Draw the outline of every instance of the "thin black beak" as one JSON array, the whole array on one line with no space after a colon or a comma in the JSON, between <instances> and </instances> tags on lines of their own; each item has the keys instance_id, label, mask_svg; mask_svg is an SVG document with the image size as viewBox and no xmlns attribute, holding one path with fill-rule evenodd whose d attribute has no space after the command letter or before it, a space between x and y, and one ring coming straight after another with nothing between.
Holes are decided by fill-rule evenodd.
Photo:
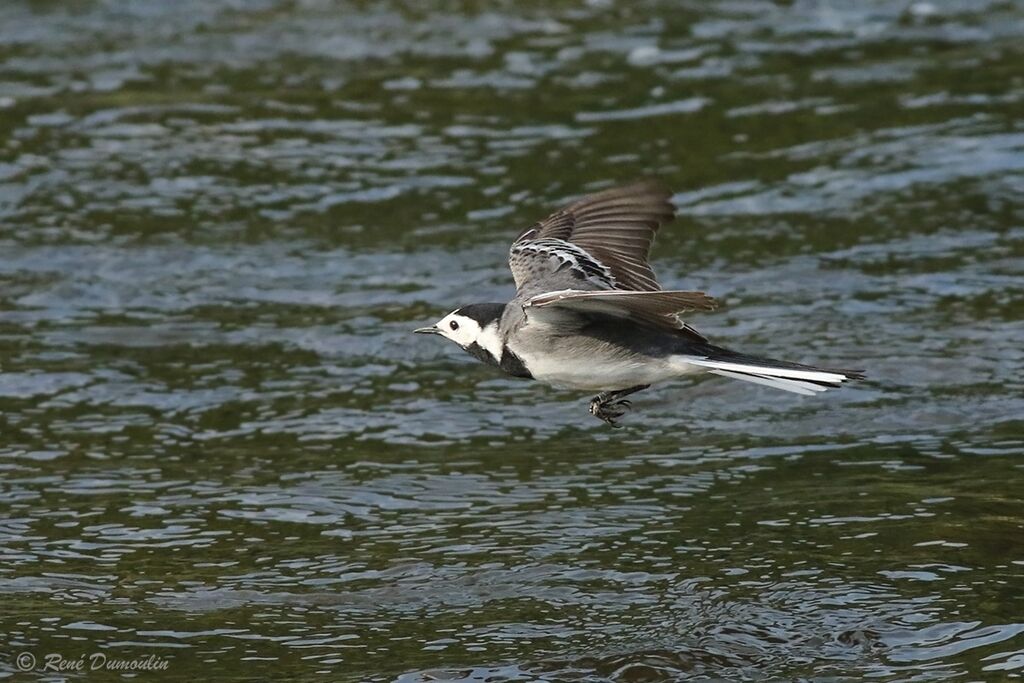
<instances>
[{"instance_id":1,"label":"thin black beak","mask_svg":"<svg viewBox=\"0 0 1024 683\"><path fill-rule=\"evenodd\" d=\"M435 326L425 327L415 329L413 333L424 334L441 334L440 329Z\"/></svg>"}]
</instances>

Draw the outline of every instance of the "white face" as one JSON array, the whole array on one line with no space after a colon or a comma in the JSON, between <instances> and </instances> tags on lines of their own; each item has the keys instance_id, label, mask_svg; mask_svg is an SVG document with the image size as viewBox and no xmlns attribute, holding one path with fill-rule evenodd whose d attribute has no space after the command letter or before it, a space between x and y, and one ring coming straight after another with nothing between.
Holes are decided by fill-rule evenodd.
<instances>
[{"instance_id":1,"label":"white face","mask_svg":"<svg viewBox=\"0 0 1024 683\"><path fill-rule=\"evenodd\" d=\"M453 341L464 348L479 340L483 331L479 324L471 318L452 312L443 318L435 324L441 335Z\"/></svg>"},{"instance_id":2,"label":"white face","mask_svg":"<svg viewBox=\"0 0 1024 683\"><path fill-rule=\"evenodd\" d=\"M498 320L493 321L482 327L476 320L453 311L441 319L432 328L421 328L415 332L438 334L453 341L461 347L467 350L474 343L488 352L496 363L500 363L504 352L504 345L498 330Z\"/></svg>"}]
</instances>

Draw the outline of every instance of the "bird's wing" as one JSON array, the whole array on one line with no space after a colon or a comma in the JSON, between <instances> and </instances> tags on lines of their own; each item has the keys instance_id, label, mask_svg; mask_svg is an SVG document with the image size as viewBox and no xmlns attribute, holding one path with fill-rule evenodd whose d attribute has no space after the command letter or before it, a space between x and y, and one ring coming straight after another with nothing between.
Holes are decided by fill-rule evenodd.
<instances>
[{"instance_id":1,"label":"bird's wing","mask_svg":"<svg viewBox=\"0 0 1024 683\"><path fill-rule=\"evenodd\" d=\"M630 319L660 328L675 331L684 331L702 338L693 328L679 318L679 314L690 311L711 311L717 307L717 302L705 293L696 291L639 291L601 290L595 291L563 290L544 293L531 297L524 305L524 309L553 307L573 310L586 313L597 313Z\"/></svg>"},{"instance_id":2,"label":"bird's wing","mask_svg":"<svg viewBox=\"0 0 1024 683\"><path fill-rule=\"evenodd\" d=\"M514 241L509 254L509 263L520 295L562 288L585 289L613 289L633 291L655 291L661 288L647 260L657 229L674 218L676 208L670 203L671 194L659 181L645 180L586 196L527 229Z\"/></svg>"}]
</instances>

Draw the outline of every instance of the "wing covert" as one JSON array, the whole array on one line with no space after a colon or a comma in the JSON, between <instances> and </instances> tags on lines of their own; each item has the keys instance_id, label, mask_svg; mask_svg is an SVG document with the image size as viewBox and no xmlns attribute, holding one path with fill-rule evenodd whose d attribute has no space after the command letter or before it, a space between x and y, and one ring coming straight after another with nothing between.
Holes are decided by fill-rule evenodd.
<instances>
[{"instance_id":1,"label":"wing covert","mask_svg":"<svg viewBox=\"0 0 1024 683\"><path fill-rule=\"evenodd\" d=\"M647 259L658 228L674 218L675 208L670 202L671 194L659 181L645 180L589 195L567 206L525 230L511 246L509 261L518 290L536 292L565 288L582 289L614 289L636 291L656 291L661 289ZM575 284L557 273L570 277L582 273ZM600 278L592 273L598 270L605 271ZM551 277L551 283L542 283L546 277Z\"/></svg>"},{"instance_id":2,"label":"wing covert","mask_svg":"<svg viewBox=\"0 0 1024 683\"><path fill-rule=\"evenodd\" d=\"M630 319L667 330L686 332L704 338L678 316L682 313L696 311L712 311L718 306L716 300L703 292L695 291L627 291L619 290L585 291L571 289L547 292L533 296L524 303L526 308L543 308L552 307L568 309L583 313L594 313Z\"/></svg>"}]
</instances>

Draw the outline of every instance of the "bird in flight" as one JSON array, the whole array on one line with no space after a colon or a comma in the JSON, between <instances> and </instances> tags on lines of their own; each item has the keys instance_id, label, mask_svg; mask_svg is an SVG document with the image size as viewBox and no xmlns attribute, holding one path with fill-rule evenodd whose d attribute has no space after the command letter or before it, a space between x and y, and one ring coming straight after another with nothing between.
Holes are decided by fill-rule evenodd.
<instances>
[{"instance_id":1,"label":"bird in flight","mask_svg":"<svg viewBox=\"0 0 1024 683\"><path fill-rule=\"evenodd\" d=\"M476 358L514 377L533 379L558 388L598 392L590 402L590 414L612 425L632 406L626 397L660 382L701 373L711 373L810 396L864 376L856 371L827 369L744 354L714 345L681 318L683 313L714 310L716 301L701 291L662 290L647 260L658 229L676 216L670 193L659 181L646 180L588 195L526 229L512 244L507 258L518 291L508 303L474 303L454 310L432 326L415 329L417 333L440 335L449 339Z\"/></svg>"}]
</instances>

